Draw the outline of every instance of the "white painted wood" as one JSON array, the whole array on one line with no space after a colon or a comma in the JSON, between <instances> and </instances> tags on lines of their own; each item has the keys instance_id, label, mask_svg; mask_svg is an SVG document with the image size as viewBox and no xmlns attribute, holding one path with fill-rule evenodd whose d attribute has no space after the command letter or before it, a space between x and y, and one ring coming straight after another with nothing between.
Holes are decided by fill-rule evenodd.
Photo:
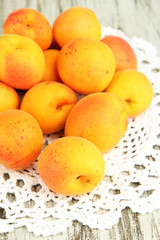
<instances>
[{"instance_id":1,"label":"white painted wood","mask_svg":"<svg viewBox=\"0 0 160 240\"><path fill-rule=\"evenodd\" d=\"M123 211L122 219L120 219L119 223L115 225L112 229L108 230L101 231L94 229L90 229L89 227L85 226L78 222L74 222L72 226L65 232L61 234L54 236L43 237L41 236L37 237L27 231L25 227L16 229L11 233L4 234L0 235L0 240L68 240L75 239L80 240L78 239L87 240L152 240L160 240L160 210L155 210L152 214L148 214L142 215L137 213L133 213L128 208Z\"/></svg>"},{"instance_id":2,"label":"white painted wood","mask_svg":"<svg viewBox=\"0 0 160 240\"><path fill-rule=\"evenodd\" d=\"M149 41L155 45L158 49L160 54L160 4L159 0L0 0L0 32L2 32L2 26L4 21L10 12L18 8L29 7L41 11L47 18L52 26L56 17L63 11L72 6L78 6L87 7L93 10L98 18L102 26L107 25L123 30L126 35L131 36L137 35L135 36L141 37Z\"/></svg>"},{"instance_id":3,"label":"white painted wood","mask_svg":"<svg viewBox=\"0 0 160 240\"><path fill-rule=\"evenodd\" d=\"M120 29L128 36L135 36L141 37L149 41L156 46L160 54L160 0L0 0L0 34L2 31L3 23L9 13L16 9L20 8L29 7L42 12L47 18L52 26L56 17L63 11L72 6L78 6L87 7L93 10L97 16L102 26L109 26ZM83 226L81 223L76 222L64 233L44 238L42 237L36 237L31 233L28 232L25 227L19 229L15 229L12 233L0 234L0 240L43 240L69 240L73 239L92 240L106 239L111 240L111 239L116 240L124 239L129 240L149 240L151 239L156 240L160 239L160 210L156 210L152 213L143 215L136 213L133 214L129 209L123 211L122 219L110 230L100 231Z\"/></svg>"}]
</instances>

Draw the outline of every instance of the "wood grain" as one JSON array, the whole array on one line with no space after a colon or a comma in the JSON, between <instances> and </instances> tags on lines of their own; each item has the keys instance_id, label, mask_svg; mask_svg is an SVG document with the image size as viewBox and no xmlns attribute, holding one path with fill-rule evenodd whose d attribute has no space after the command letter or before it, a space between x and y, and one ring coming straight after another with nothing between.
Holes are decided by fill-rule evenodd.
<instances>
[{"instance_id":1,"label":"wood grain","mask_svg":"<svg viewBox=\"0 0 160 240\"><path fill-rule=\"evenodd\" d=\"M52 26L56 17L63 11L72 6L78 6L87 7L93 10L100 22L101 26L110 26L124 31L125 34L129 36L137 36L145 39L149 41L157 47L160 55L160 4L159 0L0 0L0 31L2 32L3 23L9 13L18 8L28 7L36 9L44 14Z\"/></svg>"},{"instance_id":2,"label":"wood grain","mask_svg":"<svg viewBox=\"0 0 160 240\"><path fill-rule=\"evenodd\" d=\"M156 240L160 240L160 210L155 210L152 214L148 213L149 214L142 215L138 213L132 213L130 209L128 208L122 211L122 217L119 221L119 223L112 227L112 229L101 231L95 229L91 229L87 226L84 226L80 223L76 221L73 222L72 227L68 228L66 232L59 234L55 236L42 237L42 236L37 237L27 231L26 227L15 229L12 233L0 234L0 240L104 240L152 240L150 239Z\"/></svg>"},{"instance_id":3,"label":"wood grain","mask_svg":"<svg viewBox=\"0 0 160 240\"><path fill-rule=\"evenodd\" d=\"M127 36L137 36L145 39L155 45L160 55L160 4L159 0L0 0L0 34L2 31L3 23L9 13L16 9L21 8L28 7L36 9L44 14L52 26L56 17L63 11L72 6L78 6L87 7L93 10L99 19L101 26L110 26L122 30ZM101 239L116 240L156 240L160 239L160 210L155 210L154 212L143 215L136 213L132 213L130 209L128 208L122 211L122 217L119 221L112 229L101 231L95 229L91 229L87 226L83 226L80 222L74 221L72 225L66 232L55 236L43 237L42 236L36 237L31 233L29 233L25 227L16 229L11 233L1 234L0 236L0 240L54 240L86 240L97 240Z\"/></svg>"}]
</instances>

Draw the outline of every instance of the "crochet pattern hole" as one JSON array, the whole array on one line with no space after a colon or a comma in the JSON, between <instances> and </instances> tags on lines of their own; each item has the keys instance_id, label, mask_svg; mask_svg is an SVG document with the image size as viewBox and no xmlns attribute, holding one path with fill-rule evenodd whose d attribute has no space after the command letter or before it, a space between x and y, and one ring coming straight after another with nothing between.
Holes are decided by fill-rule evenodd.
<instances>
[{"instance_id":1,"label":"crochet pattern hole","mask_svg":"<svg viewBox=\"0 0 160 240\"><path fill-rule=\"evenodd\" d=\"M144 170L146 168L142 165L134 165L134 168L138 170Z\"/></svg>"},{"instance_id":2,"label":"crochet pattern hole","mask_svg":"<svg viewBox=\"0 0 160 240\"><path fill-rule=\"evenodd\" d=\"M123 171L119 173L121 174L119 175L126 176L130 175L131 174L127 171Z\"/></svg>"},{"instance_id":3,"label":"crochet pattern hole","mask_svg":"<svg viewBox=\"0 0 160 240\"><path fill-rule=\"evenodd\" d=\"M155 68L151 70L153 71L151 72L156 73L160 71L160 69L159 68Z\"/></svg>"},{"instance_id":4,"label":"crochet pattern hole","mask_svg":"<svg viewBox=\"0 0 160 240\"><path fill-rule=\"evenodd\" d=\"M136 188L142 184L138 182L131 182L129 186L134 187L132 188Z\"/></svg>"},{"instance_id":5,"label":"crochet pattern hole","mask_svg":"<svg viewBox=\"0 0 160 240\"><path fill-rule=\"evenodd\" d=\"M0 219L6 219L6 213L5 209L0 207Z\"/></svg>"},{"instance_id":6,"label":"crochet pattern hole","mask_svg":"<svg viewBox=\"0 0 160 240\"><path fill-rule=\"evenodd\" d=\"M150 61L145 60L142 61L143 64L147 64L148 66L149 62Z\"/></svg>"},{"instance_id":7,"label":"crochet pattern hole","mask_svg":"<svg viewBox=\"0 0 160 240\"><path fill-rule=\"evenodd\" d=\"M45 203L47 209L48 208L53 208L56 204L52 199L50 200Z\"/></svg>"},{"instance_id":8,"label":"crochet pattern hole","mask_svg":"<svg viewBox=\"0 0 160 240\"><path fill-rule=\"evenodd\" d=\"M120 194L120 190L118 189L116 189L112 190L114 189L109 189L109 193L113 195L115 195Z\"/></svg>"},{"instance_id":9,"label":"crochet pattern hole","mask_svg":"<svg viewBox=\"0 0 160 240\"><path fill-rule=\"evenodd\" d=\"M6 182L9 178L10 180L10 176L9 173L4 173L3 176L3 177Z\"/></svg>"},{"instance_id":10,"label":"crochet pattern hole","mask_svg":"<svg viewBox=\"0 0 160 240\"><path fill-rule=\"evenodd\" d=\"M70 206L75 204L79 201L74 198L73 197L69 203L69 207Z\"/></svg>"},{"instance_id":11,"label":"crochet pattern hole","mask_svg":"<svg viewBox=\"0 0 160 240\"><path fill-rule=\"evenodd\" d=\"M31 198L31 200L24 202L24 207L27 208L33 208L35 205L35 200L34 202Z\"/></svg>"},{"instance_id":12,"label":"crochet pattern hole","mask_svg":"<svg viewBox=\"0 0 160 240\"><path fill-rule=\"evenodd\" d=\"M42 187L41 184L35 184L37 185L32 185L31 190L35 192L39 192L40 191Z\"/></svg>"},{"instance_id":13,"label":"crochet pattern hole","mask_svg":"<svg viewBox=\"0 0 160 240\"><path fill-rule=\"evenodd\" d=\"M146 158L147 160L155 162L157 160L152 156L146 156Z\"/></svg>"},{"instance_id":14,"label":"crochet pattern hole","mask_svg":"<svg viewBox=\"0 0 160 240\"><path fill-rule=\"evenodd\" d=\"M141 196L141 198L147 198L155 191L153 190L147 190L146 192L145 190Z\"/></svg>"},{"instance_id":15,"label":"crochet pattern hole","mask_svg":"<svg viewBox=\"0 0 160 240\"><path fill-rule=\"evenodd\" d=\"M158 150L160 150L160 146L158 145L153 145L153 149Z\"/></svg>"},{"instance_id":16,"label":"crochet pattern hole","mask_svg":"<svg viewBox=\"0 0 160 240\"><path fill-rule=\"evenodd\" d=\"M17 186L21 188L23 187L25 183L24 183L23 179L17 179L16 183L16 187Z\"/></svg>"},{"instance_id":17,"label":"crochet pattern hole","mask_svg":"<svg viewBox=\"0 0 160 240\"><path fill-rule=\"evenodd\" d=\"M7 192L6 197L11 203L15 202L16 201L16 197L14 193L11 193Z\"/></svg>"}]
</instances>

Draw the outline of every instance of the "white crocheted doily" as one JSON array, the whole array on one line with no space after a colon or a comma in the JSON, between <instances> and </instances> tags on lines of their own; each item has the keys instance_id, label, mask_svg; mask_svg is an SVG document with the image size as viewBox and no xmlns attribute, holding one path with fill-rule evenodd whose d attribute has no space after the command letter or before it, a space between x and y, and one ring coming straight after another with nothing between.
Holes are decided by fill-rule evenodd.
<instances>
[{"instance_id":1,"label":"white crocheted doily","mask_svg":"<svg viewBox=\"0 0 160 240\"><path fill-rule=\"evenodd\" d=\"M127 131L125 135L117 147L104 156L106 164L106 173L104 178L98 187L88 194L72 197L58 195L51 191L44 185L39 176L37 170L37 161L26 170L22 171L16 171L10 170L1 165L0 166L0 233L12 231L16 227L26 226L28 230L36 235L42 234L44 236L53 235L65 231L67 227L71 225L73 220L77 220L84 224L92 228L105 229L109 229L118 221L121 216L121 210L129 206L132 211L142 213L151 212L155 209L160 208L159 200L160 198L160 59L157 55L156 48L149 43L137 37L129 38L119 31L105 26L102 30L102 37L109 35L117 35L122 37L128 41L134 49L138 59L138 70L144 73L149 78L153 85L154 91L154 98L152 104L149 109L138 117L130 119ZM56 138L63 136L63 133L46 136L44 139L45 144L51 142Z\"/></svg>"}]
</instances>

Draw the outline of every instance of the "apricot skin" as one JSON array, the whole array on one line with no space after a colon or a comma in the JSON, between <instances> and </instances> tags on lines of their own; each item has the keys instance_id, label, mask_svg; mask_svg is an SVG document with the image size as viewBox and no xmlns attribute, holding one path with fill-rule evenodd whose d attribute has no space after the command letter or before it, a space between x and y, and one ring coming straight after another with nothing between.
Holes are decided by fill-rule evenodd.
<instances>
[{"instance_id":1,"label":"apricot skin","mask_svg":"<svg viewBox=\"0 0 160 240\"><path fill-rule=\"evenodd\" d=\"M76 38L66 43L62 49L61 49L57 63L57 67L61 80L67 85L71 88L78 93L86 95L95 92L99 92L104 90L107 86L111 80L114 74L115 70L115 59L113 54L109 47L105 44L99 41L86 38Z\"/></svg>"},{"instance_id":2,"label":"apricot skin","mask_svg":"<svg viewBox=\"0 0 160 240\"><path fill-rule=\"evenodd\" d=\"M29 38L22 36L14 34L4 34L0 36L0 77L1 81L15 88L24 90L30 88L39 82L40 82L44 72L45 66L45 60L43 52L36 42Z\"/></svg>"},{"instance_id":3,"label":"apricot skin","mask_svg":"<svg viewBox=\"0 0 160 240\"><path fill-rule=\"evenodd\" d=\"M108 86L105 90L105 92L109 92L115 94L121 98L124 101L129 117L133 117L139 115L145 111L150 105L152 101L153 97L153 88L151 83L147 77L142 73L136 70L130 69L126 70L123 70L116 72L112 80Z\"/></svg>"},{"instance_id":4,"label":"apricot skin","mask_svg":"<svg viewBox=\"0 0 160 240\"><path fill-rule=\"evenodd\" d=\"M72 7L61 13L56 19L53 25L53 37L60 47L63 47L65 43L66 43L71 40L78 37L84 37L93 39L98 40L100 40L101 36L101 27L97 18L95 14L92 10L86 8L78 7Z\"/></svg>"},{"instance_id":5,"label":"apricot skin","mask_svg":"<svg viewBox=\"0 0 160 240\"><path fill-rule=\"evenodd\" d=\"M104 176L104 172L105 168L103 156L97 147L89 141L85 139L77 137L64 137L54 141L45 148L41 154L38 161L38 169L40 176L45 184L53 191L59 194L66 195L74 195L81 194L89 192L95 188L100 182Z\"/></svg>"},{"instance_id":6,"label":"apricot skin","mask_svg":"<svg viewBox=\"0 0 160 240\"><path fill-rule=\"evenodd\" d=\"M48 134L52 133L57 132L63 129L65 124L66 119L69 113L77 101L77 97L74 91L68 87L61 83L51 81L47 81L45 82L39 83L29 90L28 90L23 99L21 104L20 109L26 111L32 115L36 118L43 132L43 133Z\"/></svg>"},{"instance_id":7,"label":"apricot skin","mask_svg":"<svg viewBox=\"0 0 160 240\"><path fill-rule=\"evenodd\" d=\"M26 168L36 160L42 149L43 143L43 136L42 132L38 123L31 115L26 112L20 110L14 109L15 110L10 110L0 113L0 150L0 163L7 167L11 169L18 170Z\"/></svg>"},{"instance_id":8,"label":"apricot skin","mask_svg":"<svg viewBox=\"0 0 160 240\"><path fill-rule=\"evenodd\" d=\"M113 94L101 92L102 93L94 93L87 96L80 100L71 111L66 121L65 128L65 136L76 136L85 138L89 140L95 144L102 152L107 152L114 148L118 144L120 140L124 135L127 128L128 120L128 115L123 102L120 98Z\"/></svg>"},{"instance_id":9,"label":"apricot skin","mask_svg":"<svg viewBox=\"0 0 160 240\"><path fill-rule=\"evenodd\" d=\"M127 41L120 37L116 36L108 36L100 40L110 47L113 52L114 56L115 56L116 64L116 71L122 70L125 69L137 69L137 58L135 53L131 46Z\"/></svg>"},{"instance_id":10,"label":"apricot skin","mask_svg":"<svg viewBox=\"0 0 160 240\"><path fill-rule=\"evenodd\" d=\"M15 109L19 108L20 99L19 98L18 94L15 90L15 89L11 87L4 83L0 82L0 112L1 112L11 109Z\"/></svg>"},{"instance_id":11,"label":"apricot skin","mask_svg":"<svg viewBox=\"0 0 160 240\"><path fill-rule=\"evenodd\" d=\"M57 66L57 62L59 54L59 50L51 49L44 51L45 61L45 69L44 74L41 80L41 82L48 81L52 81L61 82L61 80L58 73Z\"/></svg>"},{"instance_id":12,"label":"apricot skin","mask_svg":"<svg viewBox=\"0 0 160 240\"><path fill-rule=\"evenodd\" d=\"M10 13L5 21L3 26L3 30L5 34L16 34L25 36L30 38L36 42L41 48L43 50L44 50L48 49L52 42L52 30L51 26L48 21L43 14L39 12L36 10L29 8L21 8L23 9L18 9Z\"/></svg>"}]
</instances>

